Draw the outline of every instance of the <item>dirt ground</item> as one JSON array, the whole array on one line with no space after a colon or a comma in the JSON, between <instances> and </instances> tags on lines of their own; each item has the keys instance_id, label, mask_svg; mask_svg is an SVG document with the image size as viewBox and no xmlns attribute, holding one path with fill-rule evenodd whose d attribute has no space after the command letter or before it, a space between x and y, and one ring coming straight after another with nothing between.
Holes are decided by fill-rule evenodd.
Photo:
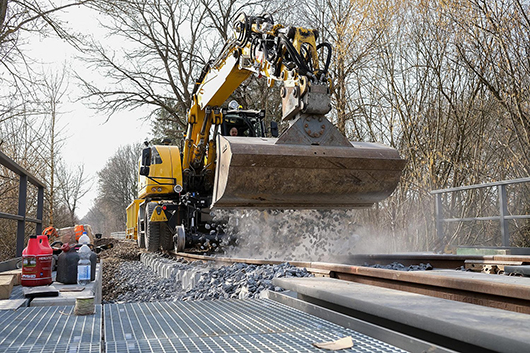
<instances>
[{"instance_id":1,"label":"dirt ground","mask_svg":"<svg viewBox=\"0 0 530 353\"><path fill-rule=\"evenodd\" d=\"M100 246L109 244L113 244L113 248L100 252L99 255L103 270L102 275L102 293L103 301L109 301L114 299L123 291L122 286L117 285L120 280L119 277L119 265L125 261L139 261L139 256L142 251L134 240L107 238L104 238L96 240L96 246Z\"/></svg>"}]
</instances>

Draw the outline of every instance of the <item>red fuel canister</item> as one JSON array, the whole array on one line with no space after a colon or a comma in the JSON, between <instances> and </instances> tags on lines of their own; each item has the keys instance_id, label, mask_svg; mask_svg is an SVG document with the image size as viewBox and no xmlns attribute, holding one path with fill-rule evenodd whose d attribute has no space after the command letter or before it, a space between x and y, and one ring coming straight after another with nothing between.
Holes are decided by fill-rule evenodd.
<instances>
[{"instance_id":1,"label":"red fuel canister","mask_svg":"<svg viewBox=\"0 0 530 353\"><path fill-rule=\"evenodd\" d=\"M49 254L51 255L53 254L53 250L50 245L48 239L49 238L45 235L38 235L37 237L38 241L43 253Z\"/></svg>"},{"instance_id":2,"label":"red fuel canister","mask_svg":"<svg viewBox=\"0 0 530 353\"><path fill-rule=\"evenodd\" d=\"M40 244L40 239L38 239L36 235L32 235L28 241L28 245L24 251L22 257L23 260L22 265L22 273L21 284L24 286L35 286L48 285L52 283L52 254L53 250L48 246L49 250L44 246Z\"/></svg>"}]
</instances>

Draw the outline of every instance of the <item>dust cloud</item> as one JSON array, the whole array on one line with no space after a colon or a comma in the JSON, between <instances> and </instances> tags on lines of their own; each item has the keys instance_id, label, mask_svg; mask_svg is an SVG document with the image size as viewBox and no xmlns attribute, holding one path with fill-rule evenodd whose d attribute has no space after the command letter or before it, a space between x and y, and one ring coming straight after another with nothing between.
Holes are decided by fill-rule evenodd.
<instances>
[{"instance_id":1,"label":"dust cloud","mask_svg":"<svg viewBox=\"0 0 530 353\"><path fill-rule=\"evenodd\" d=\"M225 231L229 237L223 247L224 252L223 256L293 261L293 260L334 262L346 260L354 254L381 253L386 253L391 251L387 237L374 235L369 229L355 222L356 210L235 210L233 211L217 211L217 217L229 220Z\"/></svg>"}]
</instances>

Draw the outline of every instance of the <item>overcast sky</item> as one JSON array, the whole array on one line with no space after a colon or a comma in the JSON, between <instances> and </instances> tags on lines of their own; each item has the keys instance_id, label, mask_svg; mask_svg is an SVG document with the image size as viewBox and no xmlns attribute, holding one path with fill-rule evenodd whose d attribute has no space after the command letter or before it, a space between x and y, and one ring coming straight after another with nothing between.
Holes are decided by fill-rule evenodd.
<instances>
[{"instance_id":1,"label":"overcast sky","mask_svg":"<svg viewBox=\"0 0 530 353\"><path fill-rule=\"evenodd\" d=\"M107 121L107 117L93 110L88 109L82 102L75 102L81 93L75 80L71 79L69 83L69 91L60 106L59 124L65 127L63 135L66 139L61 155L65 163L72 168L76 168L77 165L84 164L85 170L93 180L93 186L86 196L81 200L76 214L81 218L86 214L97 194L97 180L96 173L103 168L107 159L114 154L118 147L137 142L142 142L148 137L150 130L150 124L138 118L145 116L147 110L127 112L121 112L113 116ZM75 50L61 40L54 38L35 37L31 39L27 48L31 47L30 56L43 63L43 68L60 69L65 61L70 68L83 68L86 64L75 60ZM97 39L105 40L104 33L98 26L97 22L92 13L86 9L75 9L70 10L61 17L68 18L68 25L76 30L86 34L93 34ZM108 43L116 46L120 43Z\"/></svg>"}]
</instances>

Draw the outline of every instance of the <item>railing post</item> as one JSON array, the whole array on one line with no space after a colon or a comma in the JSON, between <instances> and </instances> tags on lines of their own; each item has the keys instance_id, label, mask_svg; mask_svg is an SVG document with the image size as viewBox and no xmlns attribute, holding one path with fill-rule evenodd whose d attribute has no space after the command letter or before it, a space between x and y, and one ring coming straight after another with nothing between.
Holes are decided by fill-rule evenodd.
<instances>
[{"instance_id":1,"label":"railing post","mask_svg":"<svg viewBox=\"0 0 530 353\"><path fill-rule=\"evenodd\" d=\"M24 175L20 175L19 192L18 215L23 217L22 219L17 221L18 222L17 227L16 250L16 256L21 257L24 246L25 230L26 207L27 191L27 175L23 174Z\"/></svg>"},{"instance_id":2,"label":"railing post","mask_svg":"<svg viewBox=\"0 0 530 353\"><path fill-rule=\"evenodd\" d=\"M444 220L443 211L442 194L437 192L436 197L435 207L436 219L436 229L440 247L442 250L445 246L445 244L443 244L444 239L443 218Z\"/></svg>"},{"instance_id":3,"label":"railing post","mask_svg":"<svg viewBox=\"0 0 530 353\"><path fill-rule=\"evenodd\" d=\"M36 226L36 234L38 235L42 234L42 227L43 213L44 193L44 188L42 187L38 187L37 211L37 213L36 218L41 221L41 223L37 223Z\"/></svg>"},{"instance_id":4,"label":"railing post","mask_svg":"<svg viewBox=\"0 0 530 353\"><path fill-rule=\"evenodd\" d=\"M510 246L510 242L509 225L505 218L508 214L507 206L507 202L506 185L498 185L498 194L500 214L500 224L502 240L502 246L506 247Z\"/></svg>"}]
</instances>

